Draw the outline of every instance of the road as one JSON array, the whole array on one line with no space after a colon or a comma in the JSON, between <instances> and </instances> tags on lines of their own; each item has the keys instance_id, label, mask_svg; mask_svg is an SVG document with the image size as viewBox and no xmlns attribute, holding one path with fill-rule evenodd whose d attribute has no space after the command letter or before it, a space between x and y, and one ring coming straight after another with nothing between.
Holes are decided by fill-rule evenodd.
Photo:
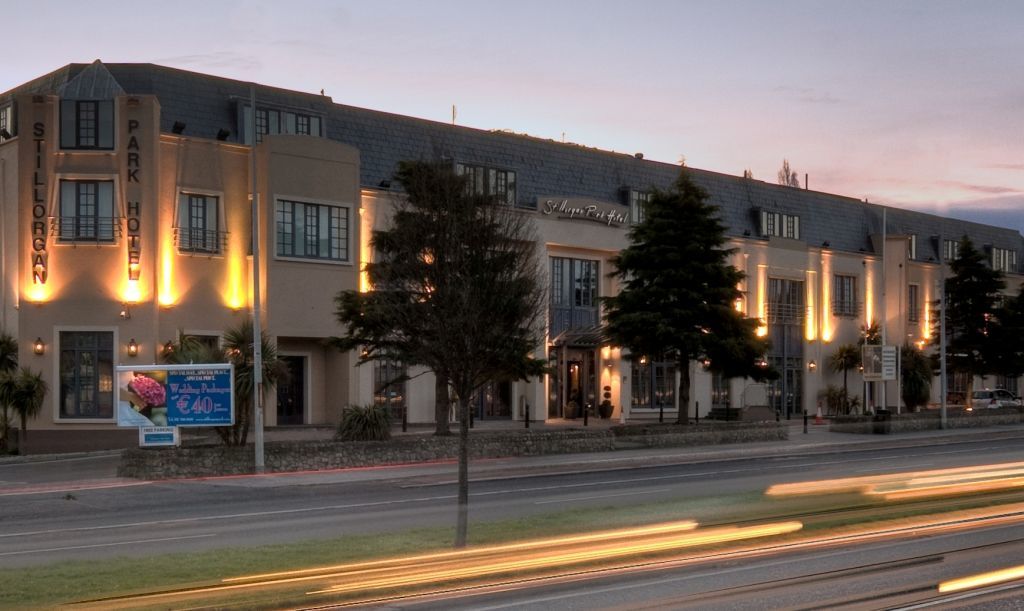
<instances>
[{"instance_id":1,"label":"road","mask_svg":"<svg viewBox=\"0 0 1024 611\"><path fill-rule=\"evenodd\" d=\"M100 559L116 556L146 556L159 552L180 552L287 542L431 526L452 526L455 513L454 465L431 465L423 468L373 469L321 473L156 482L125 482L97 476L109 470L108 458L100 457L73 462L0 464L0 568L31 566L66 559ZM698 464L670 465L651 464L609 471L535 475L521 474L473 482L471 489L471 520L496 520L577 508L626 506L662 500L708 499L722 495L759 494L771 484L891 472L1017 461L1023 459L1019 440L980 441L976 439L943 445L883 450L850 451L772 458L759 457ZM711 501L698 507L703 519L722 511ZM587 524L587 529L600 528L601 524ZM76 477L66 477L71 468Z\"/></svg>"},{"instance_id":2,"label":"road","mask_svg":"<svg viewBox=\"0 0 1024 611\"><path fill-rule=\"evenodd\" d=\"M378 603L390 609L445 610L472 609L480 611L515 610L688 609L700 610L793 609L1024 609L1024 580L942 594L936 589L940 582L1024 563L1024 536L1020 524L937 536L899 538L847 547L834 547L799 553L765 554L746 559L697 563L665 562L619 571L603 571L561 578Z\"/></svg>"}]
</instances>

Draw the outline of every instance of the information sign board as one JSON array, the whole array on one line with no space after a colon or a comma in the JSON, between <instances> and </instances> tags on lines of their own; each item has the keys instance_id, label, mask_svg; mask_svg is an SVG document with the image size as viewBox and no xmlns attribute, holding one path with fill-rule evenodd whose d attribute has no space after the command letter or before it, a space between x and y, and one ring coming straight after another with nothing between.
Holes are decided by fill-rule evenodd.
<instances>
[{"instance_id":1,"label":"information sign board","mask_svg":"<svg viewBox=\"0 0 1024 611\"><path fill-rule=\"evenodd\" d=\"M157 447L176 446L180 445L179 428L167 426L168 427L139 427L139 443L140 447Z\"/></svg>"}]
</instances>

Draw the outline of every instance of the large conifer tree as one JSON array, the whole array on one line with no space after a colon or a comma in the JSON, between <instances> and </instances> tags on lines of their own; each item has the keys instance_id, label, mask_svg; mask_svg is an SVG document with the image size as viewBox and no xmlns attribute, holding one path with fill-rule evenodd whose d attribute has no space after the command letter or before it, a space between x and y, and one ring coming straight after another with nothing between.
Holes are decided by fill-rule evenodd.
<instances>
[{"instance_id":1,"label":"large conifer tree","mask_svg":"<svg viewBox=\"0 0 1024 611\"><path fill-rule=\"evenodd\" d=\"M969 402L973 391L973 378L999 370L995 362L998 357L997 345L1000 340L993 332L995 328L994 318L1000 298L1000 293L1005 287L1002 273L987 264L983 253L976 248L969 238L965 237L959 242L959 257L949 263L953 275L945 280L947 345L946 350L946 360L949 371L968 374L970 379L965 400ZM939 337L937 331L933 335L937 346ZM936 310L935 321L940 317Z\"/></svg>"},{"instance_id":2,"label":"large conifer tree","mask_svg":"<svg viewBox=\"0 0 1024 611\"><path fill-rule=\"evenodd\" d=\"M691 381L689 363L696 359L709 359L711 368L729 377L745 376L760 380L775 375L761 360L769 348L767 340L756 337L757 319L744 317L734 306L743 295L737 286L745 275L727 261L735 249L726 248L725 228L717 216L717 208L708 202L708 193L693 182L684 167L674 186L668 191L655 191L647 204L644 221L632 227L629 234L630 245L612 260L622 284L619 293L604 300L608 336L613 341L627 348L634 357L645 356L674 360L679 376L679 423L687 423Z\"/></svg>"}]
</instances>

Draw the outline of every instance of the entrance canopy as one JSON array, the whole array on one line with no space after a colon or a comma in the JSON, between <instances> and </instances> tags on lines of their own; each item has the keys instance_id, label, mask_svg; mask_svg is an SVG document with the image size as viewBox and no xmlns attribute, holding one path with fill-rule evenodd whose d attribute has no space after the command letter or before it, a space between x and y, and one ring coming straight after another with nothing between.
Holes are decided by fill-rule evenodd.
<instances>
[{"instance_id":1,"label":"entrance canopy","mask_svg":"<svg viewBox=\"0 0 1024 611\"><path fill-rule=\"evenodd\" d=\"M557 346L591 348L595 348L606 342L603 328L600 324L595 326L582 328L571 328L561 332L551 340L551 345Z\"/></svg>"}]
</instances>

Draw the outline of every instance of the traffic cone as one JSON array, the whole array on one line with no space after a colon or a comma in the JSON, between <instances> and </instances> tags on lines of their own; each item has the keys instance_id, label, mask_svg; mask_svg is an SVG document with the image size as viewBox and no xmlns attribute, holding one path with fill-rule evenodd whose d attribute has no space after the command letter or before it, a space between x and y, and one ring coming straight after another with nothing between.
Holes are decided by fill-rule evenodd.
<instances>
[{"instance_id":1,"label":"traffic cone","mask_svg":"<svg viewBox=\"0 0 1024 611\"><path fill-rule=\"evenodd\" d=\"M821 405L820 400L817 405L817 411L814 424L819 425L825 424L822 416Z\"/></svg>"}]
</instances>

